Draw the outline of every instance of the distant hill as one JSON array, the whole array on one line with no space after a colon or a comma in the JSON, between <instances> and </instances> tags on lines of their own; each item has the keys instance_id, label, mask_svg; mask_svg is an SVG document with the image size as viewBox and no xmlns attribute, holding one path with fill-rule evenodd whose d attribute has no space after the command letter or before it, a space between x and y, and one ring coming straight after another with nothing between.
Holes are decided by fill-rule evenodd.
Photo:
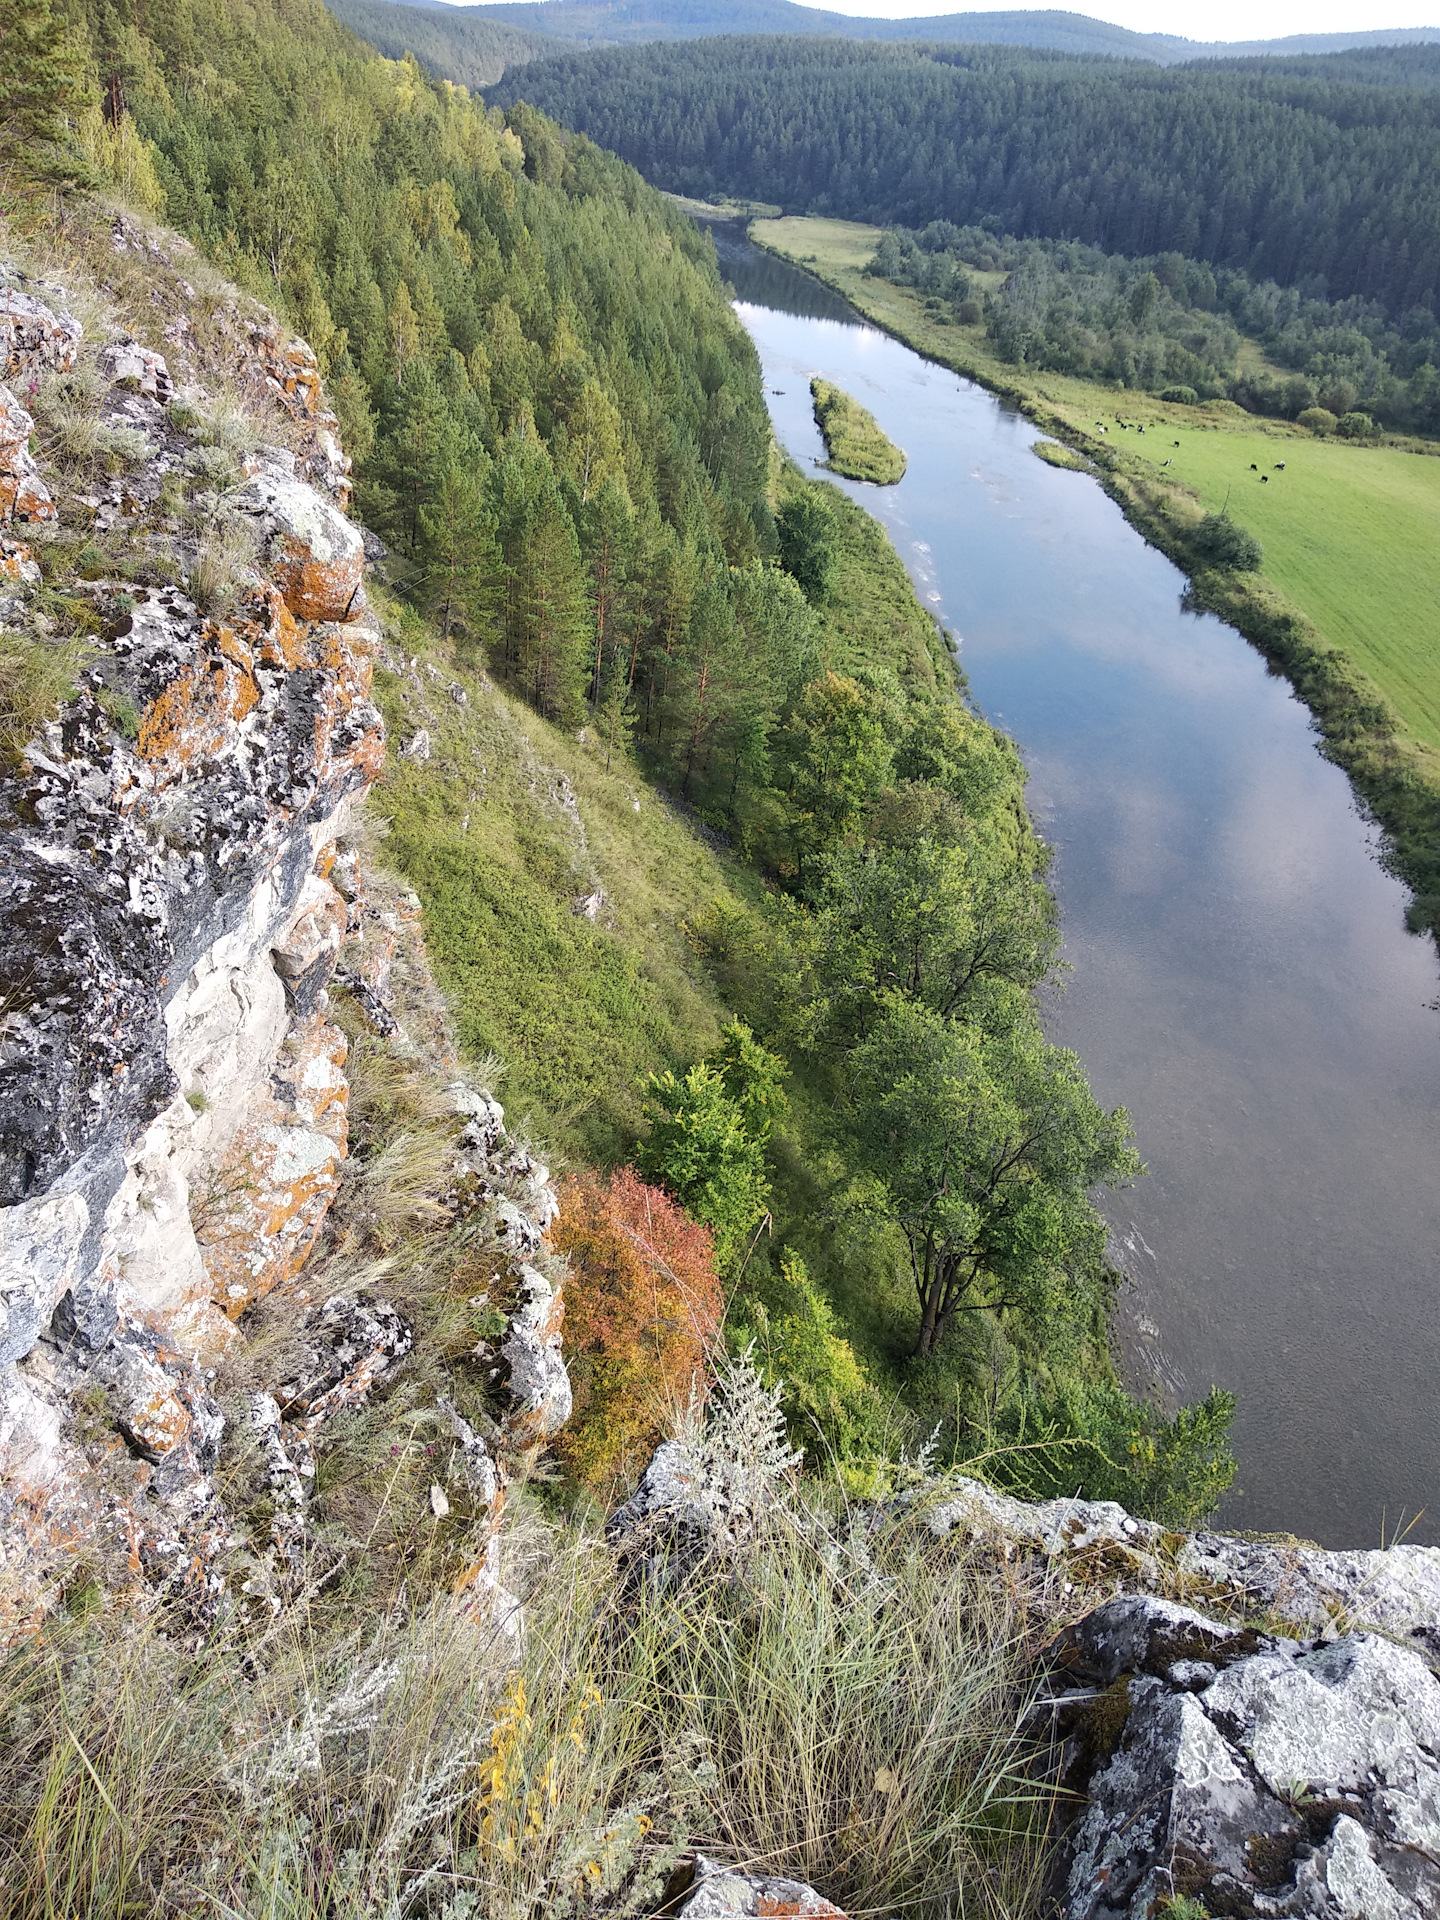
<instances>
[{"instance_id":1,"label":"distant hill","mask_svg":"<svg viewBox=\"0 0 1440 1920\"><path fill-rule=\"evenodd\" d=\"M929 42L867 42L836 36L725 36L620 47L573 47L508 74L486 97L504 108L521 99L628 160L654 184L696 198L762 201L803 213L920 229L936 221L1028 237L1079 241L1132 258L1172 252L1332 300L1364 295L1397 318L1413 307L1432 315L1440 294L1440 131L1440 48L1364 49L1321 56L1162 64L1078 56L1050 49Z\"/></svg>"},{"instance_id":2,"label":"distant hill","mask_svg":"<svg viewBox=\"0 0 1440 1920\"><path fill-rule=\"evenodd\" d=\"M458 7L436 0L401 6L389 0L330 0L333 12L392 57L407 47L428 67L470 84L485 84L500 77L493 63L514 66L547 50L547 42L614 45L736 34L838 36L864 40L949 42L1020 46L1172 64L1197 59L1222 59L1258 55L1281 58L1440 41L1440 27L1294 36L1272 41L1202 43L1162 34L1141 34L1069 11L955 13L897 20L852 17L780 0L500 0L499 4ZM468 78L484 69L483 82Z\"/></svg>"},{"instance_id":3,"label":"distant hill","mask_svg":"<svg viewBox=\"0 0 1440 1920\"><path fill-rule=\"evenodd\" d=\"M391 0L330 0L331 13L392 60L410 51L428 71L476 90L500 80L507 68L561 48L562 40L526 30L495 17L495 9L435 7L393 4Z\"/></svg>"}]
</instances>

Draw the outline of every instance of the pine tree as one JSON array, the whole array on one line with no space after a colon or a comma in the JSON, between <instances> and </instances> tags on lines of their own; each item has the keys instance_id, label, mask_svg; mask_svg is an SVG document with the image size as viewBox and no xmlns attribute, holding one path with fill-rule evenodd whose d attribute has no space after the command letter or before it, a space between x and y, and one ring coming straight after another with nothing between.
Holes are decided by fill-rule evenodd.
<instances>
[{"instance_id":1,"label":"pine tree","mask_svg":"<svg viewBox=\"0 0 1440 1920\"><path fill-rule=\"evenodd\" d=\"M80 178L84 168L77 154L67 150L69 137L68 113L80 94L81 76L78 49L62 23L52 13L49 0L0 0L0 178L10 187Z\"/></svg>"},{"instance_id":2,"label":"pine tree","mask_svg":"<svg viewBox=\"0 0 1440 1920\"><path fill-rule=\"evenodd\" d=\"M500 560L483 470L489 466L482 453L469 466L447 465L434 484L431 503L419 509L420 601L439 623L444 640L455 634L471 641L490 636L503 600Z\"/></svg>"},{"instance_id":3,"label":"pine tree","mask_svg":"<svg viewBox=\"0 0 1440 1920\"><path fill-rule=\"evenodd\" d=\"M582 558L572 525L552 476L513 541L510 569L508 652L527 695L543 715L568 726L579 717L589 665L591 622Z\"/></svg>"}]
</instances>

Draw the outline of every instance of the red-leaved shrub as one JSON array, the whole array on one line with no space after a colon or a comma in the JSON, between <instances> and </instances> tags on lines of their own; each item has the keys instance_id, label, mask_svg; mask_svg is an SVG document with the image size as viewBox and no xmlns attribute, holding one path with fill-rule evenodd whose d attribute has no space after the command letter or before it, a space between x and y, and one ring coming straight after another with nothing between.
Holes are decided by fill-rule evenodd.
<instances>
[{"instance_id":1,"label":"red-leaved shrub","mask_svg":"<svg viewBox=\"0 0 1440 1920\"><path fill-rule=\"evenodd\" d=\"M656 1444L671 1430L676 1414L703 1383L706 1351L716 1335L724 1308L710 1229L692 1222L668 1194L643 1182L632 1168L622 1168L605 1181L590 1173L569 1176L562 1186L560 1214L551 1230L552 1246L569 1257L571 1270L565 1293L565 1354L575 1393L575 1413L557 1441L560 1453L576 1476L592 1486L606 1486L641 1469Z\"/></svg>"}]
</instances>

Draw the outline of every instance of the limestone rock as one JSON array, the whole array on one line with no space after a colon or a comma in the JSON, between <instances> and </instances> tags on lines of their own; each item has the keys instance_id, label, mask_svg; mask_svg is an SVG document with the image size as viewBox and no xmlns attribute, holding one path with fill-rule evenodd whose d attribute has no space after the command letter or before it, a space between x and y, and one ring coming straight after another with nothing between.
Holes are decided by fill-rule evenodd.
<instances>
[{"instance_id":1,"label":"limestone rock","mask_svg":"<svg viewBox=\"0 0 1440 1920\"><path fill-rule=\"evenodd\" d=\"M28 447L29 436L34 432L34 421L7 387L0 386L0 520L7 522L45 521L55 519L55 507L48 489L39 475Z\"/></svg>"},{"instance_id":2,"label":"limestone rock","mask_svg":"<svg viewBox=\"0 0 1440 1920\"><path fill-rule=\"evenodd\" d=\"M19 588L41 585L43 575L29 545L22 541L0 537L0 580L12 583Z\"/></svg>"},{"instance_id":3,"label":"limestone rock","mask_svg":"<svg viewBox=\"0 0 1440 1920\"><path fill-rule=\"evenodd\" d=\"M336 1411L360 1404L374 1388L393 1379L415 1343L413 1328L389 1302L342 1295L333 1297L306 1316L304 1328L310 1352L296 1375L278 1390L277 1397L284 1418L300 1423L312 1433Z\"/></svg>"},{"instance_id":4,"label":"limestone rock","mask_svg":"<svg viewBox=\"0 0 1440 1920\"><path fill-rule=\"evenodd\" d=\"M162 403L169 402L174 392L174 384L165 359L159 354L140 346L132 340L125 339L103 348L97 360L97 370L102 377L117 385L128 387Z\"/></svg>"},{"instance_id":5,"label":"limestone rock","mask_svg":"<svg viewBox=\"0 0 1440 1920\"><path fill-rule=\"evenodd\" d=\"M1317 1647L1245 1632L1153 1598L1114 1601L1068 1631L1054 1649L1067 1684L1086 1676L1109 1689L1090 1704L1082 1696L1062 1695L1060 1709L1080 1730L1079 1746L1093 1761L1087 1806L1065 1841L1061 1910L1066 1920L1139 1920L1170 1895L1198 1897L1210 1912L1333 1920L1414 1920L1440 1912L1440 1682L1415 1652L1374 1635L1354 1633ZM1100 1731L1120 1722L1118 1741Z\"/></svg>"},{"instance_id":6,"label":"limestone rock","mask_svg":"<svg viewBox=\"0 0 1440 1920\"><path fill-rule=\"evenodd\" d=\"M289 613L302 620L344 622L360 606L365 549L360 532L312 485L285 472L273 461L254 474L236 499L236 509L254 516L262 529L268 571L277 582Z\"/></svg>"},{"instance_id":7,"label":"limestone rock","mask_svg":"<svg viewBox=\"0 0 1440 1920\"><path fill-rule=\"evenodd\" d=\"M6 379L50 369L68 370L74 366L82 334L80 324L65 310L56 311L17 284L26 278L7 269L0 291L0 378Z\"/></svg>"},{"instance_id":8,"label":"limestone rock","mask_svg":"<svg viewBox=\"0 0 1440 1920\"><path fill-rule=\"evenodd\" d=\"M336 1192L347 1142L346 1042L343 1033L316 1012L290 1029L267 1093L251 1106L250 1116L210 1176L208 1190L200 1192L196 1233L214 1301L232 1319L300 1270L311 1251Z\"/></svg>"},{"instance_id":9,"label":"limestone rock","mask_svg":"<svg viewBox=\"0 0 1440 1920\"><path fill-rule=\"evenodd\" d=\"M964 1477L946 1485L941 1498L923 1506L927 1526L938 1535L994 1541L1004 1553L1027 1552L1062 1564L1074 1578L1103 1580L1145 1590L1163 1589L1178 1573L1197 1591L1250 1612L1274 1614L1303 1636L1367 1625L1411 1642L1432 1661L1440 1661L1440 1548L1400 1545L1386 1549L1336 1552L1298 1541L1252 1540L1210 1532L1185 1535L1131 1516L1115 1503L1065 1499L1029 1504Z\"/></svg>"},{"instance_id":10,"label":"limestone rock","mask_svg":"<svg viewBox=\"0 0 1440 1920\"><path fill-rule=\"evenodd\" d=\"M845 1920L841 1910L805 1883L783 1878L748 1873L724 1866L702 1855L695 1858L692 1887L677 1910L680 1920L763 1920L801 1920L801 1916L822 1916L829 1920Z\"/></svg>"},{"instance_id":11,"label":"limestone rock","mask_svg":"<svg viewBox=\"0 0 1440 1920\"><path fill-rule=\"evenodd\" d=\"M523 1448L555 1433L569 1418L572 1407L571 1386L562 1356L563 1298L544 1273L529 1264L519 1266L517 1299L501 1349L509 1368L508 1387L511 1409L505 1424L509 1444Z\"/></svg>"},{"instance_id":12,"label":"limestone rock","mask_svg":"<svg viewBox=\"0 0 1440 1920\"><path fill-rule=\"evenodd\" d=\"M1304 1634L1332 1625L1369 1625L1410 1642L1433 1663L1440 1663L1440 1548L1401 1544L1385 1549L1334 1551L1303 1543L1257 1542L1207 1532L1197 1534L1182 1546L1177 1561L1183 1573L1244 1599L1247 1607L1281 1616Z\"/></svg>"}]
</instances>

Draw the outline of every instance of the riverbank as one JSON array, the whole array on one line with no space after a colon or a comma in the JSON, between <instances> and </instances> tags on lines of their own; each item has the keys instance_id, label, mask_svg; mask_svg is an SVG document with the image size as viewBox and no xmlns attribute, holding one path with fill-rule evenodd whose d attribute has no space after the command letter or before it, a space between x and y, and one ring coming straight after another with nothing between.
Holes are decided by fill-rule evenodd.
<instances>
[{"instance_id":1,"label":"riverbank","mask_svg":"<svg viewBox=\"0 0 1440 1920\"><path fill-rule=\"evenodd\" d=\"M1336 581L1324 629L1296 602L1291 569L1283 583L1268 573L1238 573L1205 566L1194 552L1193 535L1205 512L1224 505L1213 447L1225 444L1251 492L1233 514L1270 544L1272 569L1286 546L1275 534L1281 487L1258 479L1262 462L1248 441L1264 439L1270 466L1339 453L1353 462L1399 462L1411 457L1394 450L1330 449L1287 423L1258 421L1232 408L1179 407L1051 374L1032 377L996 358L982 327L957 324L916 293L863 274L882 229L835 221L789 219L751 224L753 242L841 293L864 316L914 350L989 389L1075 453L1140 533L1191 576L1190 601L1229 622L1285 675L1314 716L1328 757L1344 768L1354 788L1388 836L1387 862L1414 894L1408 917L1413 928L1440 932L1440 680L1417 636L1434 622L1434 603L1423 596L1424 552L1412 558L1396 533L1414 534L1395 509L1377 511L1371 551L1351 551L1312 575ZM1357 512L1345 507L1329 515L1328 530L1348 540ZM1178 482L1162 469L1158 455L1174 455L1177 434L1184 470ZM1140 425L1164 444L1153 461L1141 452ZM1352 629L1341 646L1330 636L1346 626L1334 595L1347 607ZM1134 439L1118 445L1117 401ZM1328 532L1324 523L1307 535L1312 555ZM1397 589L1417 599L1392 603ZM1440 468L1423 462L1425 482Z\"/></svg>"}]
</instances>

